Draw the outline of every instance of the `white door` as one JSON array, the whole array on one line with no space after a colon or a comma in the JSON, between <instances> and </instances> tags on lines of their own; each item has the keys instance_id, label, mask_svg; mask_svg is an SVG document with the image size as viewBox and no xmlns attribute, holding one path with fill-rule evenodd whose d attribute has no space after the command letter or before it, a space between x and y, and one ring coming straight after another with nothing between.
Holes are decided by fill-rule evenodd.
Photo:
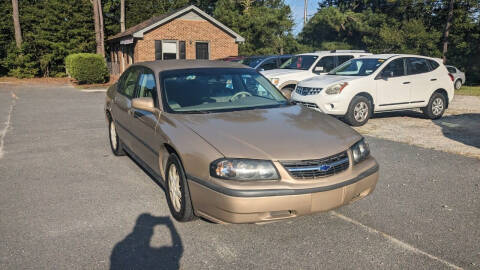
<instances>
[{"instance_id":1,"label":"white door","mask_svg":"<svg viewBox=\"0 0 480 270\"><path fill-rule=\"evenodd\" d=\"M406 68L410 83L410 87L411 105L414 106L428 101L430 93L432 93L434 89L431 88L437 84L434 82L438 80L435 73L431 71L426 59L422 58L408 57L406 60Z\"/></svg>"},{"instance_id":2,"label":"white door","mask_svg":"<svg viewBox=\"0 0 480 270\"><path fill-rule=\"evenodd\" d=\"M392 61L382 70L379 77L376 81L377 93L377 103L376 110L384 110L399 109L404 107L410 103L410 83L409 79L406 75L404 62L404 58L400 58Z\"/></svg>"}]
</instances>

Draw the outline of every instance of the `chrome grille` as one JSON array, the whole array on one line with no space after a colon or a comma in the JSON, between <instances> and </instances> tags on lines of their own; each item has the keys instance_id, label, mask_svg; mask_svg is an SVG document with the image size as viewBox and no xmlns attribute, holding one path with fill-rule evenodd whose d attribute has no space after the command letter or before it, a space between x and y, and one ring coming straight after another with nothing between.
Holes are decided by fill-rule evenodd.
<instances>
[{"instance_id":1,"label":"chrome grille","mask_svg":"<svg viewBox=\"0 0 480 270\"><path fill-rule=\"evenodd\" d=\"M305 87L297 86L295 91L299 94L304 96L309 95L315 95L320 93L322 89L323 88L315 88Z\"/></svg>"},{"instance_id":2,"label":"chrome grille","mask_svg":"<svg viewBox=\"0 0 480 270\"><path fill-rule=\"evenodd\" d=\"M340 173L345 170L349 167L349 159L346 151L339 154L334 155L326 158L313 160L289 161L282 161L280 162L283 166L294 178L301 179L312 179L325 177Z\"/></svg>"}]
</instances>

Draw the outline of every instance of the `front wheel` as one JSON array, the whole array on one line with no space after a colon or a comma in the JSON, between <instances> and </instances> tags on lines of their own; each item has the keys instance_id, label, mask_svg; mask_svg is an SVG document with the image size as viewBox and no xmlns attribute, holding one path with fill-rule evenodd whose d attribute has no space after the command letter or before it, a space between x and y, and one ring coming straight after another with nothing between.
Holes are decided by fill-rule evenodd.
<instances>
[{"instance_id":1,"label":"front wheel","mask_svg":"<svg viewBox=\"0 0 480 270\"><path fill-rule=\"evenodd\" d=\"M459 79L458 78L454 85L455 89L455 90L459 90L462 86L462 81Z\"/></svg>"},{"instance_id":2,"label":"front wheel","mask_svg":"<svg viewBox=\"0 0 480 270\"><path fill-rule=\"evenodd\" d=\"M193 220L195 217L191 200L188 186L184 170L179 158L176 154L171 154L167 162L166 169L166 195L167 201L170 211L172 215L177 221L184 222Z\"/></svg>"},{"instance_id":3,"label":"front wheel","mask_svg":"<svg viewBox=\"0 0 480 270\"><path fill-rule=\"evenodd\" d=\"M290 100L291 98L292 93L294 90L295 89L288 87L284 87L286 88L281 89L282 94L288 99Z\"/></svg>"},{"instance_id":4,"label":"front wheel","mask_svg":"<svg viewBox=\"0 0 480 270\"><path fill-rule=\"evenodd\" d=\"M422 108L422 110L424 114L427 118L433 119L437 119L441 118L445 110L446 104L446 100L445 96L439 93L434 93L430 99L429 103L428 103L427 107Z\"/></svg>"},{"instance_id":5,"label":"front wheel","mask_svg":"<svg viewBox=\"0 0 480 270\"><path fill-rule=\"evenodd\" d=\"M344 118L346 122L352 126L362 126L368 121L371 116L372 112L372 106L371 101L367 98L363 96L355 96L352 100L349 106L347 113Z\"/></svg>"}]
</instances>

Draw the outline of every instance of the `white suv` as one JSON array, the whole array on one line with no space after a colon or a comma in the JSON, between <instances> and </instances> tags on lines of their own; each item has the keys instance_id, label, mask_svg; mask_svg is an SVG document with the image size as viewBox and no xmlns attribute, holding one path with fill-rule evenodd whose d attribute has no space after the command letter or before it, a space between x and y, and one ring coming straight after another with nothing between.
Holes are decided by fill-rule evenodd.
<instances>
[{"instance_id":1,"label":"white suv","mask_svg":"<svg viewBox=\"0 0 480 270\"><path fill-rule=\"evenodd\" d=\"M454 96L453 77L442 63L441 59L437 59L413 55L403 55L386 54L382 55L372 55L349 60L327 74L304 80L298 84L292 96L293 101L332 115L344 116L345 121L354 126L359 126L365 124L374 112L416 108L421 108L424 114L431 119L436 119L441 117Z\"/></svg>"},{"instance_id":2,"label":"white suv","mask_svg":"<svg viewBox=\"0 0 480 270\"><path fill-rule=\"evenodd\" d=\"M306 53L293 56L281 65L279 69L276 69L260 72L266 77L288 98L290 98L291 94L299 81L306 79L325 73L327 73L339 65L351 59L366 55L372 55L362 50L335 50L331 51L320 51L313 53Z\"/></svg>"}]
</instances>

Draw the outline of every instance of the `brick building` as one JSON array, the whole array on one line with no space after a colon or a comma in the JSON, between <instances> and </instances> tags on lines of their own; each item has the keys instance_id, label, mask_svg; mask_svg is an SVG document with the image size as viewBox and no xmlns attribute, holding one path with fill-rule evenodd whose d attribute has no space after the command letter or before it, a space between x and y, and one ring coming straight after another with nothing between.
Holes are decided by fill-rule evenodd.
<instances>
[{"instance_id":1,"label":"brick building","mask_svg":"<svg viewBox=\"0 0 480 270\"><path fill-rule=\"evenodd\" d=\"M111 71L114 75L123 72L130 64L145 61L173 59L209 59L213 60L238 55L238 43L244 42L244 38L201 10L195 6L192 5L157 17L152 18L115 35L108 40L112 48L110 53L112 66Z\"/></svg>"}]
</instances>

